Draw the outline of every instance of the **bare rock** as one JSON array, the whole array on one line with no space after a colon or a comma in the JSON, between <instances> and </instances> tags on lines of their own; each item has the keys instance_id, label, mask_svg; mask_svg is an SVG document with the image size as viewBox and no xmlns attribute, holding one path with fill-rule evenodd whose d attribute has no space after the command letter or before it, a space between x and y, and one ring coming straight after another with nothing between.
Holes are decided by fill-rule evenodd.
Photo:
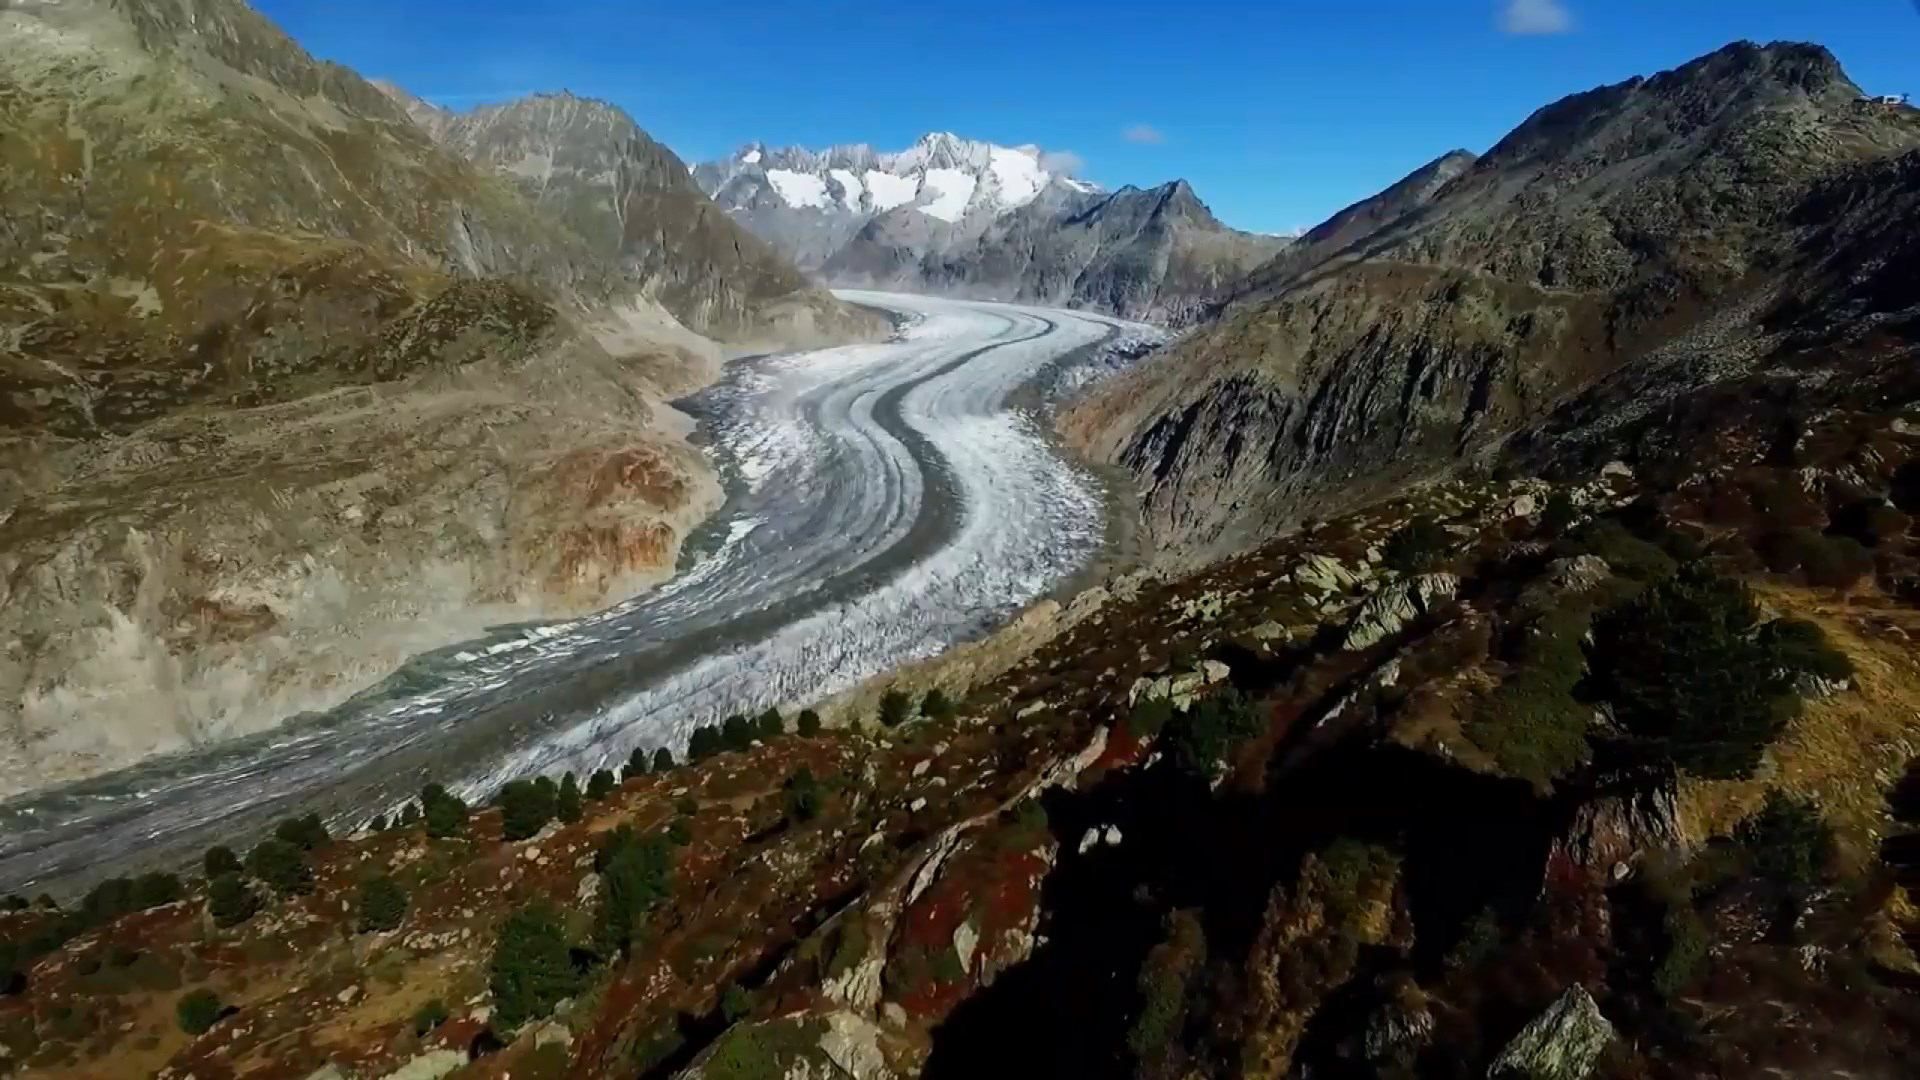
<instances>
[{"instance_id":1,"label":"bare rock","mask_svg":"<svg viewBox=\"0 0 1920 1080\"><path fill-rule=\"evenodd\" d=\"M1647 852L1684 849L1690 845L1680 819L1675 779L1669 774L1639 781L1589 801L1577 808L1567 829L1554 843L1551 859L1613 878L1623 877Z\"/></svg>"},{"instance_id":2,"label":"bare rock","mask_svg":"<svg viewBox=\"0 0 1920 1080\"><path fill-rule=\"evenodd\" d=\"M1350 651L1368 648L1391 636L1422 615L1430 612L1443 600L1451 598L1458 590L1459 580L1454 574L1432 573L1415 576L1396 588L1384 590L1363 602L1348 627L1342 648Z\"/></svg>"},{"instance_id":3,"label":"bare rock","mask_svg":"<svg viewBox=\"0 0 1920 1080\"><path fill-rule=\"evenodd\" d=\"M1586 1080L1615 1030L1583 987L1576 985L1565 992L1547 1011L1529 1023L1499 1055L1488 1072L1491 1079L1522 1078L1526 1080Z\"/></svg>"}]
</instances>

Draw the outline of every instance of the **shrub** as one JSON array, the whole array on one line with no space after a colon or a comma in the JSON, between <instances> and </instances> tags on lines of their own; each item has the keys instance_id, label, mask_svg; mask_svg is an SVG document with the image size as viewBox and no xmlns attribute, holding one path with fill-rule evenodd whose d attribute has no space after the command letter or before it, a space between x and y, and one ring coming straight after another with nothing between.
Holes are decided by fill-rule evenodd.
<instances>
[{"instance_id":1,"label":"shrub","mask_svg":"<svg viewBox=\"0 0 1920 1080\"><path fill-rule=\"evenodd\" d=\"M647 914L671 894L672 854L669 843L656 835L641 839L631 828L622 827L609 834L596 855L596 864L602 876L603 893L596 919L595 937L602 951L608 955L629 950Z\"/></svg>"},{"instance_id":2,"label":"shrub","mask_svg":"<svg viewBox=\"0 0 1920 1080\"><path fill-rule=\"evenodd\" d=\"M720 729L712 726L703 726L693 731L689 738L687 753L689 761L698 762L721 752L725 749Z\"/></svg>"},{"instance_id":3,"label":"shrub","mask_svg":"<svg viewBox=\"0 0 1920 1080\"><path fill-rule=\"evenodd\" d=\"M1848 536L1828 536L1808 528L1778 529L1763 535L1756 544L1756 550L1769 570L1784 575L1798 574L1811 585L1844 589L1872 569L1872 554L1857 540Z\"/></svg>"},{"instance_id":4,"label":"shrub","mask_svg":"<svg viewBox=\"0 0 1920 1080\"><path fill-rule=\"evenodd\" d=\"M937 687L928 691L922 700L921 711L922 715L938 721L950 720L955 714L955 707L943 691Z\"/></svg>"},{"instance_id":5,"label":"shrub","mask_svg":"<svg viewBox=\"0 0 1920 1080\"><path fill-rule=\"evenodd\" d=\"M429 784L421 790L420 805L428 835L437 838L449 838L459 836L465 832L469 811L465 802L438 784Z\"/></svg>"},{"instance_id":6,"label":"shrub","mask_svg":"<svg viewBox=\"0 0 1920 1080\"><path fill-rule=\"evenodd\" d=\"M571 823L580 821L584 811L582 794L572 771L564 775L559 787L555 809L555 814L562 822Z\"/></svg>"},{"instance_id":7,"label":"shrub","mask_svg":"<svg viewBox=\"0 0 1920 1080\"><path fill-rule=\"evenodd\" d=\"M818 816L824 796L821 786L810 770L802 765L785 783L786 813L794 822L807 822Z\"/></svg>"},{"instance_id":8,"label":"shrub","mask_svg":"<svg viewBox=\"0 0 1920 1080\"><path fill-rule=\"evenodd\" d=\"M210 880L208 895L208 911L217 927L227 928L246 923L260 908L259 898L237 872L226 872Z\"/></svg>"},{"instance_id":9,"label":"shrub","mask_svg":"<svg viewBox=\"0 0 1920 1080\"><path fill-rule=\"evenodd\" d=\"M250 853L247 862L248 871L284 897L310 894L314 888L312 872L301 849L285 840L274 838L260 842Z\"/></svg>"},{"instance_id":10,"label":"shrub","mask_svg":"<svg viewBox=\"0 0 1920 1080\"><path fill-rule=\"evenodd\" d=\"M206 878L211 880L225 874L238 873L242 868L240 861L230 848L223 846L216 846L208 849L203 858L203 867Z\"/></svg>"},{"instance_id":11,"label":"shrub","mask_svg":"<svg viewBox=\"0 0 1920 1080\"><path fill-rule=\"evenodd\" d=\"M1573 696L1586 666L1580 642L1589 624L1585 618L1564 614L1544 620L1525 635L1511 674L1480 703L1466 725L1466 733L1476 746L1490 753L1503 771L1542 787L1569 772L1589 758L1587 731L1592 709Z\"/></svg>"},{"instance_id":12,"label":"shrub","mask_svg":"<svg viewBox=\"0 0 1920 1080\"><path fill-rule=\"evenodd\" d=\"M135 910L133 880L123 877L103 880L91 888L82 901L77 913L84 925L98 925L106 923Z\"/></svg>"},{"instance_id":13,"label":"shrub","mask_svg":"<svg viewBox=\"0 0 1920 1080\"><path fill-rule=\"evenodd\" d=\"M683 816L690 816L696 814L699 809L699 802L691 795L684 795L675 800L674 807L676 813Z\"/></svg>"},{"instance_id":14,"label":"shrub","mask_svg":"<svg viewBox=\"0 0 1920 1080\"><path fill-rule=\"evenodd\" d=\"M409 828L421 823L423 817L419 803L409 801L404 807L396 823L396 827L403 828Z\"/></svg>"},{"instance_id":15,"label":"shrub","mask_svg":"<svg viewBox=\"0 0 1920 1080\"><path fill-rule=\"evenodd\" d=\"M594 772L589 779L586 793L588 798L594 801L603 801L611 795L617 786L612 772L606 769L601 769Z\"/></svg>"},{"instance_id":16,"label":"shrub","mask_svg":"<svg viewBox=\"0 0 1920 1080\"><path fill-rule=\"evenodd\" d=\"M693 836L691 827L686 818L682 817L676 817L666 826L665 834L669 841L678 846L685 846L691 843Z\"/></svg>"},{"instance_id":17,"label":"shrub","mask_svg":"<svg viewBox=\"0 0 1920 1080\"><path fill-rule=\"evenodd\" d=\"M373 833L379 833L387 831L389 827L389 818L385 815L377 815L368 823L368 830Z\"/></svg>"},{"instance_id":18,"label":"shrub","mask_svg":"<svg viewBox=\"0 0 1920 1080\"><path fill-rule=\"evenodd\" d=\"M1770 790L1762 808L1736 826L1735 839L1747 855L1755 876L1793 889L1805 889L1822 882L1834 851L1833 833L1812 803L1776 790Z\"/></svg>"},{"instance_id":19,"label":"shrub","mask_svg":"<svg viewBox=\"0 0 1920 1080\"><path fill-rule=\"evenodd\" d=\"M1663 919L1664 944L1662 953L1653 975L1654 987L1664 998L1673 999L1691 984L1698 975L1707 957L1710 944L1705 924L1688 904L1679 903L1669 907Z\"/></svg>"},{"instance_id":20,"label":"shrub","mask_svg":"<svg viewBox=\"0 0 1920 1080\"><path fill-rule=\"evenodd\" d=\"M1261 719L1246 698L1236 690L1227 689L1196 702L1187 713L1177 718L1166 727L1168 747L1173 761L1185 771L1202 776L1211 776L1237 746L1263 729Z\"/></svg>"},{"instance_id":21,"label":"shrub","mask_svg":"<svg viewBox=\"0 0 1920 1080\"><path fill-rule=\"evenodd\" d=\"M183 995L177 1002L176 1015L179 1026L186 1033L197 1036L203 1034L214 1026L224 1014L224 1005L216 993L206 988L200 988Z\"/></svg>"},{"instance_id":22,"label":"shrub","mask_svg":"<svg viewBox=\"0 0 1920 1080\"><path fill-rule=\"evenodd\" d=\"M548 1015L558 1002L574 995L583 983L581 974L575 970L559 913L550 905L542 902L516 910L503 923L489 963L489 985L494 1003L493 1021L508 1031L530 1019Z\"/></svg>"},{"instance_id":23,"label":"shrub","mask_svg":"<svg viewBox=\"0 0 1920 1080\"><path fill-rule=\"evenodd\" d=\"M806 709L799 714L796 724L796 731L800 736L808 738L816 737L820 733L822 726L821 716L814 710Z\"/></svg>"},{"instance_id":24,"label":"shrub","mask_svg":"<svg viewBox=\"0 0 1920 1080\"><path fill-rule=\"evenodd\" d=\"M1135 981L1141 1002L1126 1035L1126 1047L1148 1075L1162 1075L1167 1057L1178 1047L1194 989L1194 979L1205 966L1207 949L1203 927L1193 911L1181 910L1168 914L1162 940L1148 951Z\"/></svg>"},{"instance_id":25,"label":"shrub","mask_svg":"<svg viewBox=\"0 0 1920 1080\"><path fill-rule=\"evenodd\" d=\"M503 836L510 841L524 840L537 834L554 816L556 800L535 781L517 780L508 783L501 789L498 802L501 808Z\"/></svg>"},{"instance_id":26,"label":"shrub","mask_svg":"<svg viewBox=\"0 0 1920 1080\"><path fill-rule=\"evenodd\" d=\"M384 874L368 878L361 884L357 900L358 926L360 932L390 932L401 925L409 905L408 897L398 882L390 876Z\"/></svg>"},{"instance_id":27,"label":"shrub","mask_svg":"<svg viewBox=\"0 0 1920 1080\"><path fill-rule=\"evenodd\" d=\"M879 708L879 722L889 728L897 726L911 718L913 706L909 697L902 691L896 689L886 691L881 698Z\"/></svg>"},{"instance_id":28,"label":"shrub","mask_svg":"<svg viewBox=\"0 0 1920 1080\"><path fill-rule=\"evenodd\" d=\"M1144 740L1157 737L1176 713L1171 700L1163 697L1151 698L1143 697L1134 704L1126 721L1128 730L1137 738Z\"/></svg>"},{"instance_id":29,"label":"shrub","mask_svg":"<svg viewBox=\"0 0 1920 1080\"><path fill-rule=\"evenodd\" d=\"M675 766L675 761L672 753L669 748L662 746L655 751L653 759L653 771L657 773L665 773L671 771Z\"/></svg>"},{"instance_id":30,"label":"shrub","mask_svg":"<svg viewBox=\"0 0 1920 1080\"><path fill-rule=\"evenodd\" d=\"M729 1023L736 1022L750 1013L753 1007L753 998L750 992L738 984L732 984L724 991L720 1000L720 1011L723 1018Z\"/></svg>"},{"instance_id":31,"label":"shrub","mask_svg":"<svg viewBox=\"0 0 1920 1080\"><path fill-rule=\"evenodd\" d=\"M318 814L309 814L302 817L288 819L279 823L275 830L275 837L305 851L311 851L331 841L330 834Z\"/></svg>"},{"instance_id":32,"label":"shrub","mask_svg":"<svg viewBox=\"0 0 1920 1080\"><path fill-rule=\"evenodd\" d=\"M1863 499L1847 505L1832 516L1829 532L1849 537L1868 547L1877 547L1885 543L1903 538L1911 527L1912 518L1879 499Z\"/></svg>"},{"instance_id":33,"label":"shrub","mask_svg":"<svg viewBox=\"0 0 1920 1080\"><path fill-rule=\"evenodd\" d=\"M1797 671L1782 666L1778 648L1758 633L1758 611L1746 588L1696 566L1660 583L1638 597L1605 612L1594 621L1589 688L1613 704L1615 718L1629 733L1662 751L1680 767L1698 776L1722 779L1748 777L1798 705L1790 690Z\"/></svg>"},{"instance_id":34,"label":"shrub","mask_svg":"<svg viewBox=\"0 0 1920 1080\"><path fill-rule=\"evenodd\" d=\"M635 748L629 756L625 771L628 778L646 775L649 771L649 754L644 748Z\"/></svg>"},{"instance_id":35,"label":"shrub","mask_svg":"<svg viewBox=\"0 0 1920 1080\"><path fill-rule=\"evenodd\" d=\"M26 898L17 894L7 894L4 899L0 899L0 909L9 912L18 912L28 910L30 903Z\"/></svg>"},{"instance_id":36,"label":"shrub","mask_svg":"<svg viewBox=\"0 0 1920 1080\"><path fill-rule=\"evenodd\" d=\"M1615 574L1635 581L1650 582L1666 578L1676 571L1677 565L1672 556L1658 546L1636 535L1616 519L1604 518L1590 523L1576 532L1570 546L1571 552L1591 554L1603 559Z\"/></svg>"},{"instance_id":37,"label":"shrub","mask_svg":"<svg viewBox=\"0 0 1920 1080\"><path fill-rule=\"evenodd\" d=\"M1831 645L1818 625L1806 620L1792 619L1778 619L1766 624L1761 631L1761 644L1772 651L1777 661L1790 670L1834 682L1851 678L1854 673L1853 663L1847 655Z\"/></svg>"},{"instance_id":38,"label":"shrub","mask_svg":"<svg viewBox=\"0 0 1920 1080\"><path fill-rule=\"evenodd\" d=\"M1578 510L1569 493L1563 489L1555 488L1548 497L1541 512L1540 519L1540 528L1547 536L1562 537L1578 520Z\"/></svg>"},{"instance_id":39,"label":"shrub","mask_svg":"<svg viewBox=\"0 0 1920 1080\"><path fill-rule=\"evenodd\" d=\"M1451 545L1451 536L1432 516L1421 515L1415 518L1390 536L1382 551L1383 561L1388 568L1404 573L1419 573L1433 569L1443 561Z\"/></svg>"},{"instance_id":40,"label":"shrub","mask_svg":"<svg viewBox=\"0 0 1920 1080\"><path fill-rule=\"evenodd\" d=\"M174 902L182 898L184 893L180 880L173 874L156 872L143 875L135 880L133 888L133 902L135 910L145 910Z\"/></svg>"},{"instance_id":41,"label":"shrub","mask_svg":"<svg viewBox=\"0 0 1920 1080\"><path fill-rule=\"evenodd\" d=\"M442 999L434 998L422 1005L413 1015L413 1027L416 1034L423 1037L430 1033L451 1018L448 1008Z\"/></svg>"},{"instance_id":42,"label":"shrub","mask_svg":"<svg viewBox=\"0 0 1920 1080\"><path fill-rule=\"evenodd\" d=\"M760 715L756 723L759 736L763 739L771 739L784 733L785 729L784 719L778 709L770 707Z\"/></svg>"}]
</instances>

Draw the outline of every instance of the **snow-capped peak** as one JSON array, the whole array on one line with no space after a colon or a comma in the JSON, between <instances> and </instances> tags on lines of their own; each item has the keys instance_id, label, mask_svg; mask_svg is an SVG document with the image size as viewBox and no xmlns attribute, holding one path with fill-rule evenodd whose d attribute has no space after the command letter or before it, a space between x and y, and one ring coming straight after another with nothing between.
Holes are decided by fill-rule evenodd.
<instances>
[{"instance_id":1,"label":"snow-capped peak","mask_svg":"<svg viewBox=\"0 0 1920 1080\"><path fill-rule=\"evenodd\" d=\"M696 172L707 192L731 212L767 209L769 197L789 210L870 216L905 206L950 224L972 216L994 217L1030 203L1056 180L1071 190L1085 193L1097 188L1044 167L1045 156L1038 146L1005 147L944 132L931 132L903 151L882 153L865 144L835 146L819 151L800 148L768 149L757 143L744 147L727 160L704 165Z\"/></svg>"}]
</instances>

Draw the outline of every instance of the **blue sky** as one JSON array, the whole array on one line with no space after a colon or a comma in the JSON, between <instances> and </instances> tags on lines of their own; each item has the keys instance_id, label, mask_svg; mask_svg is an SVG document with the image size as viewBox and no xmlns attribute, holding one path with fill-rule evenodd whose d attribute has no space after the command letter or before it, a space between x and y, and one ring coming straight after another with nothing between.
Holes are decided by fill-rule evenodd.
<instances>
[{"instance_id":1,"label":"blue sky","mask_svg":"<svg viewBox=\"0 0 1920 1080\"><path fill-rule=\"evenodd\" d=\"M933 129L1076 154L1083 176L1110 187L1186 177L1227 223L1264 232L1309 226L1454 146L1482 151L1537 107L1568 93L1667 68L1733 40L1808 40L1827 45L1868 92L1920 92L1920 0L1239 0L1055 0L869 2L742 0L716 5L639 0L533 4L495 0L256 0L257 5L311 51L456 107L553 88L612 100L689 161L719 156L752 139L776 145L866 142L892 150Z\"/></svg>"}]
</instances>

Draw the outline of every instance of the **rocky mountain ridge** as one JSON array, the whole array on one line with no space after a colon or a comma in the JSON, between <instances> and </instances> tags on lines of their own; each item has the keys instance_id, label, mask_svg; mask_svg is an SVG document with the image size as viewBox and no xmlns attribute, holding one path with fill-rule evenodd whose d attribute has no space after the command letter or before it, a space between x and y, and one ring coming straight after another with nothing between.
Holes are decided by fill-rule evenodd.
<instances>
[{"instance_id":1,"label":"rocky mountain ridge","mask_svg":"<svg viewBox=\"0 0 1920 1080\"><path fill-rule=\"evenodd\" d=\"M1789 344L1775 333L1792 311L1821 310L1835 287L1831 226L1821 229L1838 189L1889 181L1888 167L1920 144L1920 118L1911 110L1867 105L1829 52L1813 45L1737 43L1667 73L1600 88L1541 109L1477 161L1453 154L1379 198L1337 217L1252 276L1217 316L1131 376L1111 383L1062 422L1095 456L1130 469L1142 493L1150 532L1171 560L1196 563L1312 517L1383 496L1409 481L1468 466L1496 467L1509 440L1537 425L1559 433L1577 427L1600 436L1584 463L1633 454L1632 439L1613 439L1622 422L1746 373ZM1885 249L1910 245L1901 217L1856 222L1845 238L1861 267L1880 266ZM1836 348L1871 333L1830 319L1823 332ZM1895 372L1907 346L1881 336L1880 372ZM1812 370L1797 380L1831 399L1842 390ZM1794 295L1814 273L1821 296ZM1532 467L1551 467L1553 454L1535 454ZM1910 199L1897 185L1876 199Z\"/></svg>"},{"instance_id":2,"label":"rocky mountain ridge","mask_svg":"<svg viewBox=\"0 0 1920 1080\"><path fill-rule=\"evenodd\" d=\"M564 94L542 94L458 113L439 109L389 84L383 86L436 141L469 161L511 178L538 209L563 223L646 294L695 331L734 343L788 346L882 333L885 328L876 320L838 304L781 257L729 219L695 185L684 162L641 130L632 118L611 103Z\"/></svg>"},{"instance_id":3,"label":"rocky mountain ridge","mask_svg":"<svg viewBox=\"0 0 1920 1080\"><path fill-rule=\"evenodd\" d=\"M936 132L902 153L877 153L863 144L813 151L749 145L725 161L702 164L694 172L703 189L747 228L835 284L1091 308L1128 317L1179 323L1190 321L1226 295L1229 285L1284 247L1286 240L1238 232L1219 223L1184 180L1145 190L1129 187L1111 193L1046 167L1050 157L1036 147L1006 148Z\"/></svg>"}]
</instances>

